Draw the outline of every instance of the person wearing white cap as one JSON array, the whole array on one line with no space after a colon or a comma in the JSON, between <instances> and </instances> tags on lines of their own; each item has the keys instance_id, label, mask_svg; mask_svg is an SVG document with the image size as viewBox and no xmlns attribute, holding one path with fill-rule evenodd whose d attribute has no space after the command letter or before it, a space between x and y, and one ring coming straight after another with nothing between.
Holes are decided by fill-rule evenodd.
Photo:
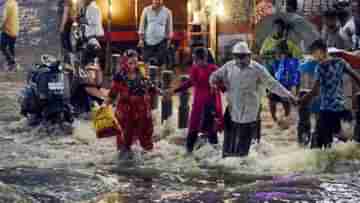
<instances>
[{"instance_id":1,"label":"person wearing white cap","mask_svg":"<svg viewBox=\"0 0 360 203\"><path fill-rule=\"evenodd\" d=\"M225 115L225 123L223 153L223 157L234 156L247 156L249 152L252 139L257 133L257 126L258 114L260 107L261 98L264 94L264 90L268 88L271 92L295 102L296 98L291 93L272 77L265 67L251 59L251 55L252 53L246 42L240 40L233 48L232 52L234 59L228 62L210 76L209 82L213 88L217 88L217 83L222 82L225 86L227 91L226 94L228 105Z\"/></svg>"}]
</instances>

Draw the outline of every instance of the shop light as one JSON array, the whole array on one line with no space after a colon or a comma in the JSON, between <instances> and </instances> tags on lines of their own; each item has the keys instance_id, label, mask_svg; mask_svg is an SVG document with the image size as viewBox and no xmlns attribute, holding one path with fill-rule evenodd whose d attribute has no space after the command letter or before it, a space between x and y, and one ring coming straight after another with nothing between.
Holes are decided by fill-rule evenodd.
<instances>
[{"instance_id":1,"label":"shop light","mask_svg":"<svg viewBox=\"0 0 360 203\"><path fill-rule=\"evenodd\" d=\"M215 10L216 15L221 16L225 16L225 11L224 4L222 0L218 0L216 4L217 6L215 7L216 11Z\"/></svg>"},{"instance_id":2,"label":"shop light","mask_svg":"<svg viewBox=\"0 0 360 203\"><path fill-rule=\"evenodd\" d=\"M192 11L192 5L191 1L188 1L187 5L187 9L188 13L191 13Z\"/></svg>"},{"instance_id":3,"label":"shop light","mask_svg":"<svg viewBox=\"0 0 360 203\"><path fill-rule=\"evenodd\" d=\"M210 13L221 17L225 16L225 12L223 0L206 0L205 2L205 6Z\"/></svg>"}]
</instances>

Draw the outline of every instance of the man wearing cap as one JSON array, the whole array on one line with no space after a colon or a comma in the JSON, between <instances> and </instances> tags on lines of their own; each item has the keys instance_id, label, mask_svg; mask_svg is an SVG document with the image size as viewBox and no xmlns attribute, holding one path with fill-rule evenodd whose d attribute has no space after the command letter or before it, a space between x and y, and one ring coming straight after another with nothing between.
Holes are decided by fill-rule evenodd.
<instances>
[{"instance_id":1,"label":"man wearing cap","mask_svg":"<svg viewBox=\"0 0 360 203\"><path fill-rule=\"evenodd\" d=\"M248 156L252 138L256 136L257 130L257 121L261 98L264 94L265 87L266 88L282 97L295 101L296 99L291 93L278 82L267 72L266 68L251 59L251 52L246 42L240 41L234 46L232 51L234 59L228 62L210 76L209 82L213 88L217 88L216 85L219 82L223 82L227 90L227 95L228 106L225 113L225 133L223 149L223 157L234 156Z\"/></svg>"}]
</instances>

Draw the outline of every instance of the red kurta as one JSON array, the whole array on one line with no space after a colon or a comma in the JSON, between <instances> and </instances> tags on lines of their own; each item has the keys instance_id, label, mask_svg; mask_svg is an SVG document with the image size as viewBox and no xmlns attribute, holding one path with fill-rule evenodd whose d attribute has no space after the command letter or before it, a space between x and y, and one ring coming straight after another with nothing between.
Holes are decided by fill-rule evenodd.
<instances>
[{"instance_id":1,"label":"red kurta","mask_svg":"<svg viewBox=\"0 0 360 203\"><path fill-rule=\"evenodd\" d=\"M216 112L216 118L221 122L217 124L222 128L223 118L222 110L221 97L220 92L212 93L209 82L209 78L211 74L217 69L217 65L209 64L205 67L200 67L197 65L192 65L190 72L190 80L181 85L175 92L179 92L187 89L193 86L193 101L191 113L189 123L189 132L194 131L201 131L200 127L201 123L201 117L203 113L205 106L206 105L212 102L215 102Z\"/></svg>"},{"instance_id":2,"label":"red kurta","mask_svg":"<svg viewBox=\"0 0 360 203\"><path fill-rule=\"evenodd\" d=\"M135 136L139 139L140 143L144 150L152 150L153 148L152 136L153 132L153 125L151 111L151 95L155 93L155 88L150 81L143 78L139 72L136 78L132 80L128 79L126 71L119 71L114 78L112 85L111 91L120 94L120 97L117 104L116 112L116 116L123 131L124 136L124 141L125 147L129 149L133 143ZM120 147L118 144L118 148Z\"/></svg>"}]
</instances>

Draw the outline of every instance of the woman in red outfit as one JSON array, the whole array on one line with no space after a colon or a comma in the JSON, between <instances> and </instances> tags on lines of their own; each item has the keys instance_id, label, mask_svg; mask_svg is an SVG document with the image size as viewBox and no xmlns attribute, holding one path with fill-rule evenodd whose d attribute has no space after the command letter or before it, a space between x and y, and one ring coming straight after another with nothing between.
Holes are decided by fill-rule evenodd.
<instances>
[{"instance_id":1,"label":"woman in red outfit","mask_svg":"<svg viewBox=\"0 0 360 203\"><path fill-rule=\"evenodd\" d=\"M135 137L139 139L140 144L145 151L151 151L153 148L152 133L153 135L153 124L151 110L150 99L152 95L158 93L157 88L148 80L142 75L138 67L138 55L136 52L132 52L127 55L127 64L126 68L121 68L119 71L114 77L109 95L109 98L105 104L110 105L115 100L118 95L120 95L118 101L115 115L118 120L123 132L124 142L122 146L120 142L122 136L119 134L118 150L122 150L122 153L131 152L131 147Z\"/></svg>"},{"instance_id":2,"label":"woman in red outfit","mask_svg":"<svg viewBox=\"0 0 360 203\"><path fill-rule=\"evenodd\" d=\"M220 92L217 90L213 90L210 88L209 79L210 75L217 69L216 65L208 63L208 51L203 48L197 48L194 52L194 62L191 68L190 76L190 80L182 84L177 88L172 91L172 93L177 93L185 90L191 87L195 88L193 94L194 94L192 108L189 123L189 133L188 133L186 146L188 153L191 153L197 140L199 132L206 135L208 139L210 144L218 144L217 131L220 130L218 126L222 126L223 118Z\"/></svg>"}]
</instances>

